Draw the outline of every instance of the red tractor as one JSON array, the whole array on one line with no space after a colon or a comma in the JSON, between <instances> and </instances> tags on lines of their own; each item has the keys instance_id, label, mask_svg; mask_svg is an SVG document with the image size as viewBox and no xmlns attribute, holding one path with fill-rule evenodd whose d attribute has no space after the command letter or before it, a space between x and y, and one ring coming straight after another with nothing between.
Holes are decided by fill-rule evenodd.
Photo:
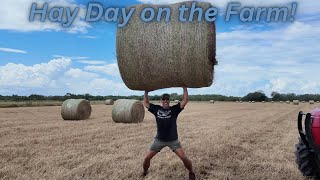
<instances>
[{"instance_id":1,"label":"red tractor","mask_svg":"<svg viewBox=\"0 0 320 180\"><path fill-rule=\"evenodd\" d=\"M299 112L298 117L298 128L300 136L298 144L296 144L296 153L295 151L296 158L296 162L301 173L305 176L313 177L316 179L320 179L320 109L313 109L310 113L304 114L303 112ZM303 128L303 116L305 116L304 129Z\"/></svg>"}]
</instances>

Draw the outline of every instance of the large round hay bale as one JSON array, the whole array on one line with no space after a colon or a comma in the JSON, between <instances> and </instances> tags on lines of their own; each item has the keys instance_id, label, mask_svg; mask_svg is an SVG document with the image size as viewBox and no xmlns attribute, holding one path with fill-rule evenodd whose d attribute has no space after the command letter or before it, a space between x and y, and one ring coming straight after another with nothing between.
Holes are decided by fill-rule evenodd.
<instances>
[{"instance_id":1,"label":"large round hay bale","mask_svg":"<svg viewBox=\"0 0 320 180\"><path fill-rule=\"evenodd\" d=\"M135 123L142 122L144 118L145 112L144 107L141 101L135 100L123 99L119 99L114 103L112 111L112 118L114 122L119 123Z\"/></svg>"},{"instance_id":2,"label":"large round hay bale","mask_svg":"<svg viewBox=\"0 0 320 180\"><path fill-rule=\"evenodd\" d=\"M290 104L290 101L286 101L286 104Z\"/></svg>"},{"instance_id":3,"label":"large round hay bale","mask_svg":"<svg viewBox=\"0 0 320 180\"><path fill-rule=\"evenodd\" d=\"M250 101L253 103L255 103L255 101Z\"/></svg>"},{"instance_id":4,"label":"large round hay bale","mask_svg":"<svg viewBox=\"0 0 320 180\"><path fill-rule=\"evenodd\" d=\"M213 100L208 101L211 103L212 103L216 102Z\"/></svg>"},{"instance_id":5,"label":"large round hay bale","mask_svg":"<svg viewBox=\"0 0 320 180\"><path fill-rule=\"evenodd\" d=\"M320 103L320 101L317 101L317 103Z\"/></svg>"},{"instance_id":6,"label":"large round hay bale","mask_svg":"<svg viewBox=\"0 0 320 180\"><path fill-rule=\"evenodd\" d=\"M309 100L309 104L314 104L314 100Z\"/></svg>"},{"instance_id":7,"label":"large round hay bale","mask_svg":"<svg viewBox=\"0 0 320 180\"><path fill-rule=\"evenodd\" d=\"M293 100L293 104L295 105L299 105L299 100Z\"/></svg>"},{"instance_id":8,"label":"large round hay bale","mask_svg":"<svg viewBox=\"0 0 320 180\"><path fill-rule=\"evenodd\" d=\"M271 101L271 103L274 103L276 101Z\"/></svg>"},{"instance_id":9,"label":"large round hay bale","mask_svg":"<svg viewBox=\"0 0 320 180\"><path fill-rule=\"evenodd\" d=\"M302 103L305 103L305 101L302 101Z\"/></svg>"},{"instance_id":10,"label":"large round hay bale","mask_svg":"<svg viewBox=\"0 0 320 180\"><path fill-rule=\"evenodd\" d=\"M111 99L109 99L105 101L105 105L113 105L114 103L115 102Z\"/></svg>"},{"instance_id":11,"label":"large round hay bale","mask_svg":"<svg viewBox=\"0 0 320 180\"><path fill-rule=\"evenodd\" d=\"M194 88L211 86L213 81L213 72L216 62L215 55L216 44L215 23L206 21L203 16L201 22L196 21L196 13L193 21L179 22L179 9L183 4L190 8L193 2L182 2L177 4L165 5L155 5L143 4L127 7L127 11L130 7L136 9L130 20L125 26L117 30L116 48L118 65L122 79L128 88L134 90L153 90L171 87L192 87ZM171 9L170 21L165 23L165 16L166 12L162 13L161 21L143 22L140 17L141 13L146 7L154 9L156 19L159 7ZM210 3L204 2L196 2L196 7L201 8L204 12L209 8L213 6ZM185 11L185 17L189 17L190 11ZM118 22L121 23L122 19Z\"/></svg>"},{"instance_id":12,"label":"large round hay bale","mask_svg":"<svg viewBox=\"0 0 320 180\"><path fill-rule=\"evenodd\" d=\"M262 103L265 103L265 101L262 101Z\"/></svg>"},{"instance_id":13,"label":"large round hay bale","mask_svg":"<svg viewBox=\"0 0 320 180\"><path fill-rule=\"evenodd\" d=\"M64 101L61 107L61 115L64 120L82 120L87 119L90 117L92 109L90 104L87 100L83 99L68 99Z\"/></svg>"},{"instance_id":14,"label":"large round hay bale","mask_svg":"<svg viewBox=\"0 0 320 180\"><path fill-rule=\"evenodd\" d=\"M283 103L283 101L280 101L280 103Z\"/></svg>"}]
</instances>

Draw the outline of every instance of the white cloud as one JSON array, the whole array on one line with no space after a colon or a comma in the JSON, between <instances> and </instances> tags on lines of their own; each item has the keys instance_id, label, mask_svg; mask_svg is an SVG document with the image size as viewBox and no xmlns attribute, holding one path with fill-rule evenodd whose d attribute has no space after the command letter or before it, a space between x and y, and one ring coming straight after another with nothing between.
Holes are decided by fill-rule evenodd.
<instances>
[{"instance_id":1,"label":"white cloud","mask_svg":"<svg viewBox=\"0 0 320 180\"><path fill-rule=\"evenodd\" d=\"M85 64L96 65L106 64L106 61L92 60L79 60L81 61L77 61L77 62Z\"/></svg>"},{"instance_id":2,"label":"white cloud","mask_svg":"<svg viewBox=\"0 0 320 180\"><path fill-rule=\"evenodd\" d=\"M112 63L114 64L109 64L101 66L88 66L84 67L85 70L90 71L98 72L106 74L112 76L118 76L120 75L117 63Z\"/></svg>"},{"instance_id":3,"label":"white cloud","mask_svg":"<svg viewBox=\"0 0 320 180\"><path fill-rule=\"evenodd\" d=\"M70 56L57 55L53 55L54 58L67 58L71 59L76 60L88 59L90 57L80 56L72 56L74 57Z\"/></svg>"},{"instance_id":4,"label":"white cloud","mask_svg":"<svg viewBox=\"0 0 320 180\"><path fill-rule=\"evenodd\" d=\"M15 53L21 53L26 54L27 52L23 50L8 48L1 48L0 46L0 51L4 52Z\"/></svg>"},{"instance_id":5,"label":"white cloud","mask_svg":"<svg viewBox=\"0 0 320 180\"><path fill-rule=\"evenodd\" d=\"M82 94L89 93L93 95L123 95L142 94L142 92L129 90L121 80L113 78L109 79L93 72L89 72L85 70L71 67L71 59L63 58L58 59L54 59L46 63L37 64L30 66L21 64L9 63L3 66L0 66L0 95L10 95L14 94L25 95L35 94L50 95L63 95L69 92L71 93ZM111 64L110 67L115 66Z\"/></svg>"},{"instance_id":6,"label":"white cloud","mask_svg":"<svg viewBox=\"0 0 320 180\"><path fill-rule=\"evenodd\" d=\"M216 67L215 82L213 87L197 89L192 93L205 93L207 92L242 96L249 92L260 90L264 90L268 96L274 90L283 93L320 93L320 84L317 79L320 75L319 69L320 57L318 50L320 47L319 43L320 24L310 23L311 24L296 21L288 26L269 30L258 31L253 29L246 29L236 28L236 30L229 32L217 33L217 56L220 64Z\"/></svg>"},{"instance_id":7,"label":"white cloud","mask_svg":"<svg viewBox=\"0 0 320 180\"><path fill-rule=\"evenodd\" d=\"M95 36L79 36L80 38L93 39L97 39L97 37Z\"/></svg>"},{"instance_id":8,"label":"white cloud","mask_svg":"<svg viewBox=\"0 0 320 180\"><path fill-rule=\"evenodd\" d=\"M71 59L55 59L46 63L36 64L32 66L28 66L21 64L8 63L8 64L4 66L0 66L0 87L9 87L13 89L18 88L32 88L49 87L53 83L55 78L59 76L60 73L65 71L69 67L71 63Z\"/></svg>"},{"instance_id":9,"label":"white cloud","mask_svg":"<svg viewBox=\"0 0 320 180\"><path fill-rule=\"evenodd\" d=\"M58 23L53 23L48 21L42 22L38 20L32 21L34 22L29 22L29 18L31 6L33 2L38 3L38 8L41 7L44 2L43 0L14 0L16 1L8 0L2 0L0 8L0 29L8 30L23 31L23 32L28 31L66 31L72 33L76 33L80 32L83 33L87 32L87 29L91 27L88 23L80 19L85 17L85 8L80 6L76 4L71 0L60 0L52 1L54 0L46 1L49 5L49 8L55 6L66 7L70 7L73 11L75 7L80 7L79 13L72 26L68 28L64 28Z\"/></svg>"}]
</instances>

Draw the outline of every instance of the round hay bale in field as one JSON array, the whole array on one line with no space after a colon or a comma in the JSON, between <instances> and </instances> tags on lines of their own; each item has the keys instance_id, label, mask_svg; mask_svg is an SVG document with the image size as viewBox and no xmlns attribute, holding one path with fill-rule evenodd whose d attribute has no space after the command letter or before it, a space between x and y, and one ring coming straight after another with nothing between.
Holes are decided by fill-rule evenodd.
<instances>
[{"instance_id":1,"label":"round hay bale in field","mask_svg":"<svg viewBox=\"0 0 320 180\"><path fill-rule=\"evenodd\" d=\"M248 102L251 103L251 101Z\"/></svg>"},{"instance_id":2,"label":"round hay bale in field","mask_svg":"<svg viewBox=\"0 0 320 180\"><path fill-rule=\"evenodd\" d=\"M314 100L309 100L309 104L314 104Z\"/></svg>"},{"instance_id":3,"label":"round hay bale in field","mask_svg":"<svg viewBox=\"0 0 320 180\"><path fill-rule=\"evenodd\" d=\"M92 109L90 104L87 100L83 99L68 99L64 101L61 107L61 115L64 120L82 120L87 119L90 117Z\"/></svg>"},{"instance_id":4,"label":"round hay bale in field","mask_svg":"<svg viewBox=\"0 0 320 180\"><path fill-rule=\"evenodd\" d=\"M255 101L252 101L252 103L255 103Z\"/></svg>"},{"instance_id":5,"label":"round hay bale in field","mask_svg":"<svg viewBox=\"0 0 320 180\"><path fill-rule=\"evenodd\" d=\"M168 5L157 5L141 4L128 7L125 9L135 8L135 11L130 20L124 27L117 29L116 42L117 61L122 79L128 88L134 90L153 90L171 87L190 87L195 88L212 86L214 70L214 65L217 64L216 59L216 36L215 23L206 21L204 17L200 22L196 21L197 16L195 13L193 22L179 22L179 9L183 4L190 8L193 3L189 1ZM146 7L154 9L156 17L160 8L170 8L170 22L165 21L167 12L163 10L161 20L157 21L143 22L140 17L141 13ZM197 7L204 11L213 6L208 2L195 2ZM185 17L189 17L190 11L185 11ZM120 18L119 25L124 21Z\"/></svg>"},{"instance_id":6,"label":"round hay bale in field","mask_svg":"<svg viewBox=\"0 0 320 180\"><path fill-rule=\"evenodd\" d=\"M211 103L212 103L216 102L213 100L208 101Z\"/></svg>"},{"instance_id":7,"label":"round hay bale in field","mask_svg":"<svg viewBox=\"0 0 320 180\"><path fill-rule=\"evenodd\" d=\"M135 123L142 122L144 118L145 112L144 107L141 101L136 100L124 99L119 99L114 103L112 111L112 118L114 122L119 123Z\"/></svg>"},{"instance_id":8,"label":"round hay bale in field","mask_svg":"<svg viewBox=\"0 0 320 180\"><path fill-rule=\"evenodd\" d=\"M302 103L305 103L305 101L302 101Z\"/></svg>"},{"instance_id":9,"label":"round hay bale in field","mask_svg":"<svg viewBox=\"0 0 320 180\"><path fill-rule=\"evenodd\" d=\"M283 103L283 101L280 101L280 103Z\"/></svg>"},{"instance_id":10,"label":"round hay bale in field","mask_svg":"<svg viewBox=\"0 0 320 180\"><path fill-rule=\"evenodd\" d=\"M274 103L274 101L271 101L271 103Z\"/></svg>"},{"instance_id":11,"label":"round hay bale in field","mask_svg":"<svg viewBox=\"0 0 320 180\"><path fill-rule=\"evenodd\" d=\"M242 103L242 101L240 101L238 102Z\"/></svg>"},{"instance_id":12,"label":"round hay bale in field","mask_svg":"<svg viewBox=\"0 0 320 180\"><path fill-rule=\"evenodd\" d=\"M286 104L290 104L290 101L286 101Z\"/></svg>"},{"instance_id":13,"label":"round hay bale in field","mask_svg":"<svg viewBox=\"0 0 320 180\"><path fill-rule=\"evenodd\" d=\"M111 99L109 99L105 101L105 105L113 105L114 103L115 102Z\"/></svg>"},{"instance_id":14,"label":"round hay bale in field","mask_svg":"<svg viewBox=\"0 0 320 180\"><path fill-rule=\"evenodd\" d=\"M265 103L265 101L262 101L262 103Z\"/></svg>"},{"instance_id":15,"label":"round hay bale in field","mask_svg":"<svg viewBox=\"0 0 320 180\"><path fill-rule=\"evenodd\" d=\"M320 103L320 101L317 101L317 103Z\"/></svg>"},{"instance_id":16,"label":"round hay bale in field","mask_svg":"<svg viewBox=\"0 0 320 180\"><path fill-rule=\"evenodd\" d=\"M293 105L299 105L299 100L293 100Z\"/></svg>"}]
</instances>

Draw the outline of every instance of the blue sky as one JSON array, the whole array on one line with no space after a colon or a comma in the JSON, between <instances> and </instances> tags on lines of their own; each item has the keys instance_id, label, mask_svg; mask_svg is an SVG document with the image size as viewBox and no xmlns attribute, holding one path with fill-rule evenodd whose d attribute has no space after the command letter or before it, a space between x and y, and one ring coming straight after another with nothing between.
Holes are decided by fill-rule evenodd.
<instances>
[{"instance_id":1,"label":"blue sky","mask_svg":"<svg viewBox=\"0 0 320 180\"><path fill-rule=\"evenodd\" d=\"M48 22L28 22L28 16L32 2L48 2L50 6L75 7L82 7L79 17L83 17L86 6L90 1L80 1L60 0L56 1L26 0L4 0L0 9L0 95L7 95L15 94L24 95L36 94L51 95L63 95L69 92L80 94L89 93L95 95L142 95L143 92L129 90L122 81L117 65L115 44L117 25L102 21L94 23L88 23L76 18L71 28L62 28L60 24ZM217 94L241 96L253 91L262 90L268 95L273 91L277 91L281 93L320 93L320 52L319 38L320 30L320 1L304 0L293 1L285 0L281 4L275 0L268 1L254 0L239 1L243 6L260 7L278 7L293 2L298 2L298 7L294 22L260 22L242 23L235 19L228 23L223 20L225 8L230 1L222 0L218 2L207 0L220 10L220 15L216 23L217 33L217 58L220 64L215 67L215 78L212 86L205 88L189 89L189 94ZM165 4L179 2L179 1L158 0L154 1L147 0L133 1L117 0L119 1L104 0L99 2L106 7L122 7L142 3ZM182 93L182 88L170 88L153 92L152 94L160 94L164 92L173 92Z\"/></svg>"}]
</instances>

